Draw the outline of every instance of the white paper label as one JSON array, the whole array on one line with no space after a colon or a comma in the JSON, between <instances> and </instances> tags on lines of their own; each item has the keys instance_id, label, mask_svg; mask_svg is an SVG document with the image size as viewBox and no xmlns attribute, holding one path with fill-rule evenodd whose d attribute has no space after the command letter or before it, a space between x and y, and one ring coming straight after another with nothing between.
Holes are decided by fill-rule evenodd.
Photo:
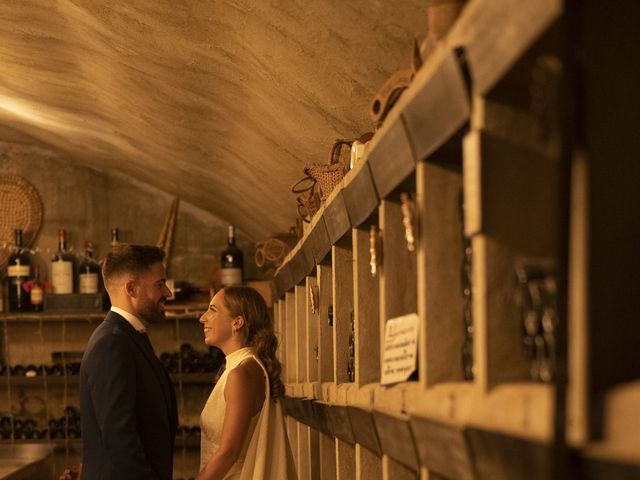
<instances>
[{"instance_id":1,"label":"white paper label","mask_svg":"<svg viewBox=\"0 0 640 480\"><path fill-rule=\"evenodd\" d=\"M98 273L83 273L79 275L79 293L88 294L94 294L98 292Z\"/></svg>"},{"instance_id":2,"label":"white paper label","mask_svg":"<svg viewBox=\"0 0 640 480\"><path fill-rule=\"evenodd\" d=\"M30 266L28 265L11 265L13 266L8 266L8 272L7 272L9 277L28 277L30 274Z\"/></svg>"},{"instance_id":3,"label":"white paper label","mask_svg":"<svg viewBox=\"0 0 640 480\"><path fill-rule=\"evenodd\" d=\"M386 385L399 382L406 381L416 369L417 352L419 329L419 319L417 314L411 314L400 317L389 319L386 324L383 352L381 379L381 384Z\"/></svg>"},{"instance_id":4,"label":"white paper label","mask_svg":"<svg viewBox=\"0 0 640 480\"><path fill-rule=\"evenodd\" d=\"M464 206L464 231L466 236L471 236L481 232L482 226L482 184L481 143L480 132L473 131L466 135L463 141L463 184Z\"/></svg>"},{"instance_id":5,"label":"white paper label","mask_svg":"<svg viewBox=\"0 0 640 480\"><path fill-rule=\"evenodd\" d=\"M56 261L52 263L52 285L54 294L66 294L73 293L73 281L72 262L68 261Z\"/></svg>"},{"instance_id":6,"label":"white paper label","mask_svg":"<svg viewBox=\"0 0 640 480\"><path fill-rule=\"evenodd\" d=\"M31 289L30 294L30 300L32 305L39 305L43 303L43 297L44 297L42 288L38 286L36 286Z\"/></svg>"},{"instance_id":7,"label":"white paper label","mask_svg":"<svg viewBox=\"0 0 640 480\"><path fill-rule=\"evenodd\" d=\"M238 268L221 268L221 283L223 286L234 285L242 285L242 269Z\"/></svg>"}]
</instances>

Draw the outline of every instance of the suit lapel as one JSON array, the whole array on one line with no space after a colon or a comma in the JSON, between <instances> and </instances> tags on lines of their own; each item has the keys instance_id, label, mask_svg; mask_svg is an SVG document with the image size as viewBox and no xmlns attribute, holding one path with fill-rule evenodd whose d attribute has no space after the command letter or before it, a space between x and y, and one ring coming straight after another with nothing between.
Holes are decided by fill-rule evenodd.
<instances>
[{"instance_id":1,"label":"suit lapel","mask_svg":"<svg viewBox=\"0 0 640 480\"><path fill-rule=\"evenodd\" d=\"M156 356L150 343L146 334L141 334L125 319L114 312L110 311L105 320L110 321L120 326L125 333L133 340L136 345L142 352L146 359L150 364L159 383L166 403L169 414L169 419L172 432L175 428L173 424L177 424L177 416L175 394L171 386L171 381L166 371Z\"/></svg>"}]
</instances>

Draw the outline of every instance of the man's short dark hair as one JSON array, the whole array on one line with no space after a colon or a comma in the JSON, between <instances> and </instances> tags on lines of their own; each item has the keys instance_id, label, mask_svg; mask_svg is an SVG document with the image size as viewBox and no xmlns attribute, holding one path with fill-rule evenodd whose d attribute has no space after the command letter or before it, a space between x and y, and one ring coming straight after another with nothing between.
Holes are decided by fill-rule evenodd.
<instances>
[{"instance_id":1,"label":"man's short dark hair","mask_svg":"<svg viewBox=\"0 0 640 480\"><path fill-rule=\"evenodd\" d=\"M111 248L104 261L102 269L102 274L106 284L113 278L125 274L131 274L136 277L146 272L155 264L164 260L164 251L156 246L125 244L121 244Z\"/></svg>"}]
</instances>

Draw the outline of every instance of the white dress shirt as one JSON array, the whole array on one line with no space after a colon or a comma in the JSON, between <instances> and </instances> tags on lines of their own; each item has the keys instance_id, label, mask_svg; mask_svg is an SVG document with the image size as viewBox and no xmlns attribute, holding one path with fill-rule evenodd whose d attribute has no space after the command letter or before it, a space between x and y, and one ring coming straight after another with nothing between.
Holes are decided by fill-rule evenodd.
<instances>
[{"instance_id":1,"label":"white dress shirt","mask_svg":"<svg viewBox=\"0 0 640 480\"><path fill-rule=\"evenodd\" d=\"M134 329L140 333L146 333L147 323L142 320L134 315L118 307L111 306L110 310L117 314L121 316L131 324L134 328Z\"/></svg>"}]
</instances>

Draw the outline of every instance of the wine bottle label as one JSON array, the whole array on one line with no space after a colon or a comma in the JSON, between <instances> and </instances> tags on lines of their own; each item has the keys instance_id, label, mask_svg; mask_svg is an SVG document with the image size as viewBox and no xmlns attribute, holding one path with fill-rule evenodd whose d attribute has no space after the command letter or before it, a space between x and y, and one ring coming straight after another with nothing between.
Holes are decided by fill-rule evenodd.
<instances>
[{"instance_id":1,"label":"wine bottle label","mask_svg":"<svg viewBox=\"0 0 640 480\"><path fill-rule=\"evenodd\" d=\"M7 272L9 277L28 277L30 274L30 265L12 265L8 267Z\"/></svg>"},{"instance_id":2,"label":"wine bottle label","mask_svg":"<svg viewBox=\"0 0 640 480\"><path fill-rule=\"evenodd\" d=\"M66 261L54 261L52 264L52 281L53 293L58 294L66 294L73 293L73 277L72 262Z\"/></svg>"},{"instance_id":3,"label":"wine bottle label","mask_svg":"<svg viewBox=\"0 0 640 480\"><path fill-rule=\"evenodd\" d=\"M43 297L44 297L42 288L38 286L36 286L31 289L30 294L31 305L39 305L43 303Z\"/></svg>"},{"instance_id":4,"label":"wine bottle label","mask_svg":"<svg viewBox=\"0 0 640 480\"><path fill-rule=\"evenodd\" d=\"M232 285L242 285L242 268L221 268L221 282L223 286Z\"/></svg>"},{"instance_id":5,"label":"wine bottle label","mask_svg":"<svg viewBox=\"0 0 640 480\"><path fill-rule=\"evenodd\" d=\"M83 273L79 275L79 293L88 294L94 294L98 292L98 273Z\"/></svg>"}]
</instances>

